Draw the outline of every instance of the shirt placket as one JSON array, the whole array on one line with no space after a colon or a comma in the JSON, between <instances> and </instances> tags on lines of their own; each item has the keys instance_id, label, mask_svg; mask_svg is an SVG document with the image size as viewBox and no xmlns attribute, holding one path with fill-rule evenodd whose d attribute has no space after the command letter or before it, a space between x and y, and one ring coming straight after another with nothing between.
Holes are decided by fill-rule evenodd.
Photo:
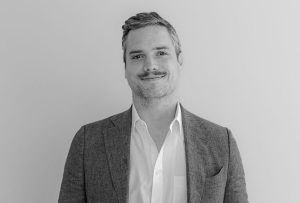
<instances>
[{"instance_id":1,"label":"shirt placket","mask_svg":"<svg viewBox=\"0 0 300 203\"><path fill-rule=\"evenodd\" d=\"M151 203L162 203L164 191L163 193L163 170L162 166L163 166L162 160L163 161L162 157L163 153L163 147L162 147L156 160L154 169L153 174L152 195L151 193Z\"/></svg>"}]
</instances>

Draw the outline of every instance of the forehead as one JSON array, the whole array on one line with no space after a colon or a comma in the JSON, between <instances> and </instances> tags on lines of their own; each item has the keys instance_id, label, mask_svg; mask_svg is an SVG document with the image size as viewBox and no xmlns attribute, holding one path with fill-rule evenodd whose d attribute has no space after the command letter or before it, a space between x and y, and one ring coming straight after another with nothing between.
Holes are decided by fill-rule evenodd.
<instances>
[{"instance_id":1,"label":"forehead","mask_svg":"<svg viewBox=\"0 0 300 203\"><path fill-rule=\"evenodd\" d=\"M126 43L127 50L128 52L134 50L144 50L153 49L156 47L163 47L163 46L167 47L171 49L174 48L171 37L166 27L160 26L154 25L156 26L149 26L130 31L127 38Z\"/></svg>"}]
</instances>

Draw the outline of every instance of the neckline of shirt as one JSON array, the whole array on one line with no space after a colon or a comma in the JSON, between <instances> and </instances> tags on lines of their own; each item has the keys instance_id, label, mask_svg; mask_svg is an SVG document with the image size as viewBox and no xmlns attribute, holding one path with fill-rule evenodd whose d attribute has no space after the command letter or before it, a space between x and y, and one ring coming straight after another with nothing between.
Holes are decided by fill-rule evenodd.
<instances>
[{"instance_id":1,"label":"neckline of shirt","mask_svg":"<svg viewBox=\"0 0 300 203\"><path fill-rule=\"evenodd\" d=\"M169 127L169 128L172 133L173 126L174 128L175 123L178 123L179 127L179 132L183 131L182 130L182 117L180 104L181 103L177 102L175 116L171 123ZM133 103L132 105L132 128L133 130L136 126L136 123L139 121L147 127L147 126L146 122L142 120L138 114L138 113Z\"/></svg>"}]
</instances>

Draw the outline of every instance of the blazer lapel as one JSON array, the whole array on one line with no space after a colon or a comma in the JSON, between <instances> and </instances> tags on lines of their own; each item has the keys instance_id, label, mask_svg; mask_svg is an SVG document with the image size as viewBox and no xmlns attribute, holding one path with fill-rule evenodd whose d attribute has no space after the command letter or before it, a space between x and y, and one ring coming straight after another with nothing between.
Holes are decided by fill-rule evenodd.
<instances>
[{"instance_id":1,"label":"blazer lapel","mask_svg":"<svg viewBox=\"0 0 300 203\"><path fill-rule=\"evenodd\" d=\"M132 116L131 112L131 108L123 113L122 113L112 117L111 119L115 126L104 131L104 137L105 147L108 159L111 176L115 190L117 194L120 203L123 202L127 202L128 197L129 183L129 170L130 148L131 122Z\"/></svg>"},{"instance_id":2,"label":"blazer lapel","mask_svg":"<svg viewBox=\"0 0 300 203\"><path fill-rule=\"evenodd\" d=\"M184 136L185 147L186 159L187 186L187 197L188 203L200 202L203 191L205 180L205 173L204 158L201 151L206 148L205 142L204 135L201 131L199 120L192 114L186 110L181 105L182 115L182 121Z\"/></svg>"}]
</instances>

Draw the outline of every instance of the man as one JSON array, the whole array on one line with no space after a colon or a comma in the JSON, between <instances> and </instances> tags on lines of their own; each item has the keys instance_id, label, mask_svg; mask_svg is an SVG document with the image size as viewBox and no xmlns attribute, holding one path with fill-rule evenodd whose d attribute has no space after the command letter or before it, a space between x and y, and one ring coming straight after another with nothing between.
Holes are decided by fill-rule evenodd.
<instances>
[{"instance_id":1,"label":"man","mask_svg":"<svg viewBox=\"0 0 300 203\"><path fill-rule=\"evenodd\" d=\"M123 58L125 65L125 76L132 91L133 104L129 110L102 120L83 126L77 133L72 142L65 166L59 199L59 202L98 202L167 203L171 202L180 203L191 202L216 203L221 202L232 203L237 202L241 203L248 202L243 168L239 152L235 141L228 129L200 118L184 109L179 102L178 85L182 68L182 55L180 43L175 29L155 12L149 13L140 13L128 19L123 26L123 35L122 42L124 54Z\"/></svg>"}]
</instances>

